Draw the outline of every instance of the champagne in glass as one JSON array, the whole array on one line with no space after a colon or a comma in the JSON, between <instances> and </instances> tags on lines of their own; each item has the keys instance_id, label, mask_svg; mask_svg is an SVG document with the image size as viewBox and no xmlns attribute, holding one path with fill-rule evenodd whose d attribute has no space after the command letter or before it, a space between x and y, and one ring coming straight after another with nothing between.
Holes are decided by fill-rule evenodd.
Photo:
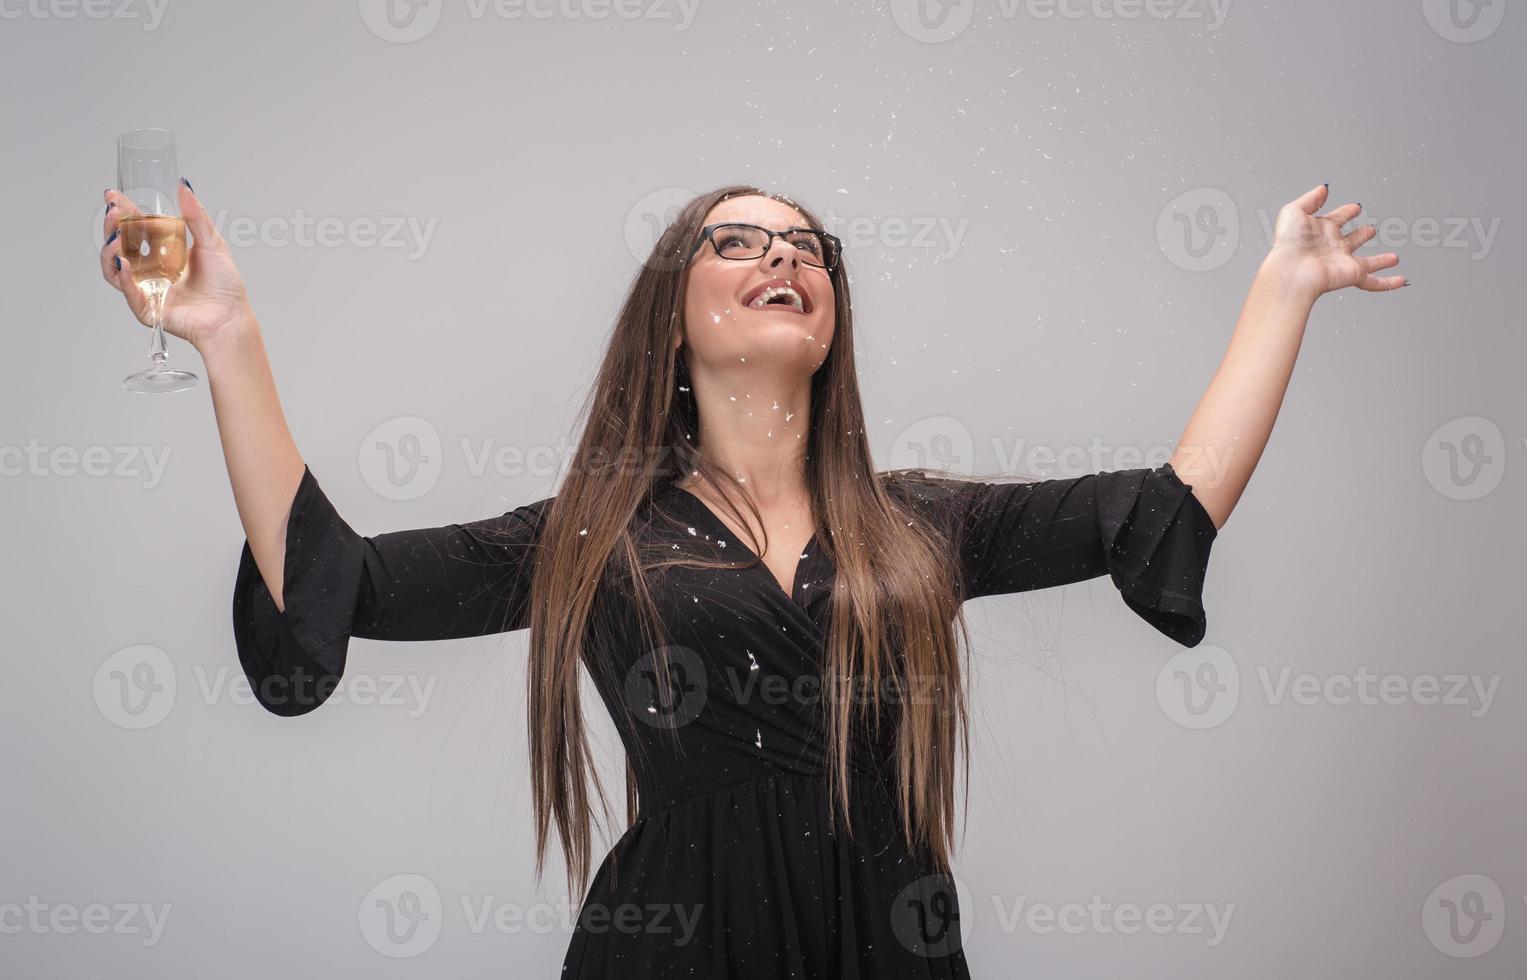
<instances>
[{"instance_id":1,"label":"champagne in glass","mask_svg":"<svg viewBox=\"0 0 1527 980\"><path fill-rule=\"evenodd\" d=\"M184 271L186 260L186 234L184 220L178 217L153 214L123 216L119 221L122 258L127 265L134 281L142 287L157 280L173 285Z\"/></svg>"},{"instance_id":2,"label":"champagne in glass","mask_svg":"<svg viewBox=\"0 0 1527 980\"><path fill-rule=\"evenodd\" d=\"M133 206L124 208L118 224L122 261L148 301L148 312L154 326L150 349L151 367L123 379L126 390L143 393L165 393L188 389L198 382L195 373L167 368L168 353L163 326L163 310L170 287L184 274L187 258L186 228L178 204L179 178L173 134L163 129L141 129L124 133L118 140L118 188Z\"/></svg>"}]
</instances>

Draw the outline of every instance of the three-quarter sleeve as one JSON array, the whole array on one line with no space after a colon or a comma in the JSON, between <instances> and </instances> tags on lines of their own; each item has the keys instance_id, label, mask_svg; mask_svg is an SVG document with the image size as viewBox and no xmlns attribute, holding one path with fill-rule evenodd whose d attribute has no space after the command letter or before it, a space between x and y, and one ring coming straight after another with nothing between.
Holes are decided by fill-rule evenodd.
<instances>
[{"instance_id":1,"label":"three-quarter sleeve","mask_svg":"<svg viewBox=\"0 0 1527 980\"><path fill-rule=\"evenodd\" d=\"M339 515L306 466L289 511L283 572L284 611L278 610L245 540L233 594L233 629L239 660L258 701L272 713L289 717L310 712L330 696L345 670L349 637L390 640L430 640L467 637L527 628L536 547L553 498L544 498L496 517L470 523L360 536Z\"/></svg>"},{"instance_id":2,"label":"three-quarter sleeve","mask_svg":"<svg viewBox=\"0 0 1527 980\"><path fill-rule=\"evenodd\" d=\"M1047 588L1109 575L1127 606L1162 633L1186 647L1198 645L1207 630L1202 595L1210 550L1218 532L1208 512L1167 462L1154 469L1129 469L1023 483L946 482L955 498L960 569L965 599Z\"/></svg>"}]
</instances>

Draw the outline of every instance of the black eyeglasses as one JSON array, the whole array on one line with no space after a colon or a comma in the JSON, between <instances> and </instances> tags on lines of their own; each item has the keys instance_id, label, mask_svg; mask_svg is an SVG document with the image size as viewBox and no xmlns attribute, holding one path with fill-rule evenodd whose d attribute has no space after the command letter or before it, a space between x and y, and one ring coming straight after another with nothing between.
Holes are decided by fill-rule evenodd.
<instances>
[{"instance_id":1,"label":"black eyeglasses","mask_svg":"<svg viewBox=\"0 0 1527 980\"><path fill-rule=\"evenodd\" d=\"M841 254L841 242L835 235L809 228L787 228L781 232L746 223L720 223L705 226L691 254L691 259L708 240L720 258L735 260L759 259L767 253L775 237L779 237L802 253L800 257L806 264L832 271L836 268Z\"/></svg>"}]
</instances>

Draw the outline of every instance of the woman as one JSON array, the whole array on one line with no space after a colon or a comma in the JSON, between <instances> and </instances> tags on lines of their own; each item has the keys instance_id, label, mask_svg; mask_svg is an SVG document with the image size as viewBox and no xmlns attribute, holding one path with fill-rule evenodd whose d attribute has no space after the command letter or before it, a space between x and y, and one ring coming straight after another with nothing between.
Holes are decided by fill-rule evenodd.
<instances>
[{"instance_id":1,"label":"woman","mask_svg":"<svg viewBox=\"0 0 1527 980\"><path fill-rule=\"evenodd\" d=\"M348 638L426 640L530 629L529 720L539 873L553 823L575 888L589 877L592 767L578 694L581 668L590 673L627 749L627 829L595 871L565 961L563 977L967 977L949 868L955 817L955 776L966 746L963 601L1109 576L1130 608L1170 638L1193 647L1206 631L1201 593L1210 547L1247 483L1271 430L1314 299L1340 287L1391 290L1405 281L1374 276L1398 257L1353 255L1374 229L1340 233L1359 205L1316 215L1328 195L1323 184L1284 208L1226 356L1166 465L1026 483L993 483L912 471L876 473L871 462L855 373L851 303L839 245L807 208L748 186L725 187L693 199L665 231L629 291L586 409L587 423L559 493L474 523L361 537L342 520L299 455L285 425L256 322L228 249L188 185L179 197L197 246L166 311L165 328L202 353L240 517L246 530L233 603L238 654L263 706L282 716L312 711L332 690L345 666ZM115 222L131 203L109 190L102 271L142 318L143 301L118 261Z\"/></svg>"}]
</instances>

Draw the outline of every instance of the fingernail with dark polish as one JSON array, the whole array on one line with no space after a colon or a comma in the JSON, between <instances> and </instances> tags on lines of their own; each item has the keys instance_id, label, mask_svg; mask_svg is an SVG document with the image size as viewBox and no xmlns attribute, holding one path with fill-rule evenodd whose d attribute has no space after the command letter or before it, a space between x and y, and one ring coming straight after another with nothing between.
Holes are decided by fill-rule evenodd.
<instances>
[{"instance_id":1,"label":"fingernail with dark polish","mask_svg":"<svg viewBox=\"0 0 1527 980\"><path fill-rule=\"evenodd\" d=\"M114 256L115 267L119 272L121 268L121 260L120 256Z\"/></svg>"},{"instance_id":2,"label":"fingernail with dark polish","mask_svg":"<svg viewBox=\"0 0 1527 980\"><path fill-rule=\"evenodd\" d=\"M194 188L191 184L186 178L182 177L181 180L182 183L194 192Z\"/></svg>"},{"instance_id":3,"label":"fingernail with dark polish","mask_svg":"<svg viewBox=\"0 0 1527 980\"><path fill-rule=\"evenodd\" d=\"M1403 281L1403 286L1410 286L1413 282L1407 278Z\"/></svg>"},{"instance_id":4,"label":"fingernail with dark polish","mask_svg":"<svg viewBox=\"0 0 1527 980\"><path fill-rule=\"evenodd\" d=\"M117 238L119 233L119 229L113 231L109 238L108 238L104 244L108 245Z\"/></svg>"},{"instance_id":5,"label":"fingernail with dark polish","mask_svg":"<svg viewBox=\"0 0 1527 980\"><path fill-rule=\"evenodd\" d=\"M115 206L115 202L108 202L104 211L108 212Z\"/></svg>"}]
</instances>

